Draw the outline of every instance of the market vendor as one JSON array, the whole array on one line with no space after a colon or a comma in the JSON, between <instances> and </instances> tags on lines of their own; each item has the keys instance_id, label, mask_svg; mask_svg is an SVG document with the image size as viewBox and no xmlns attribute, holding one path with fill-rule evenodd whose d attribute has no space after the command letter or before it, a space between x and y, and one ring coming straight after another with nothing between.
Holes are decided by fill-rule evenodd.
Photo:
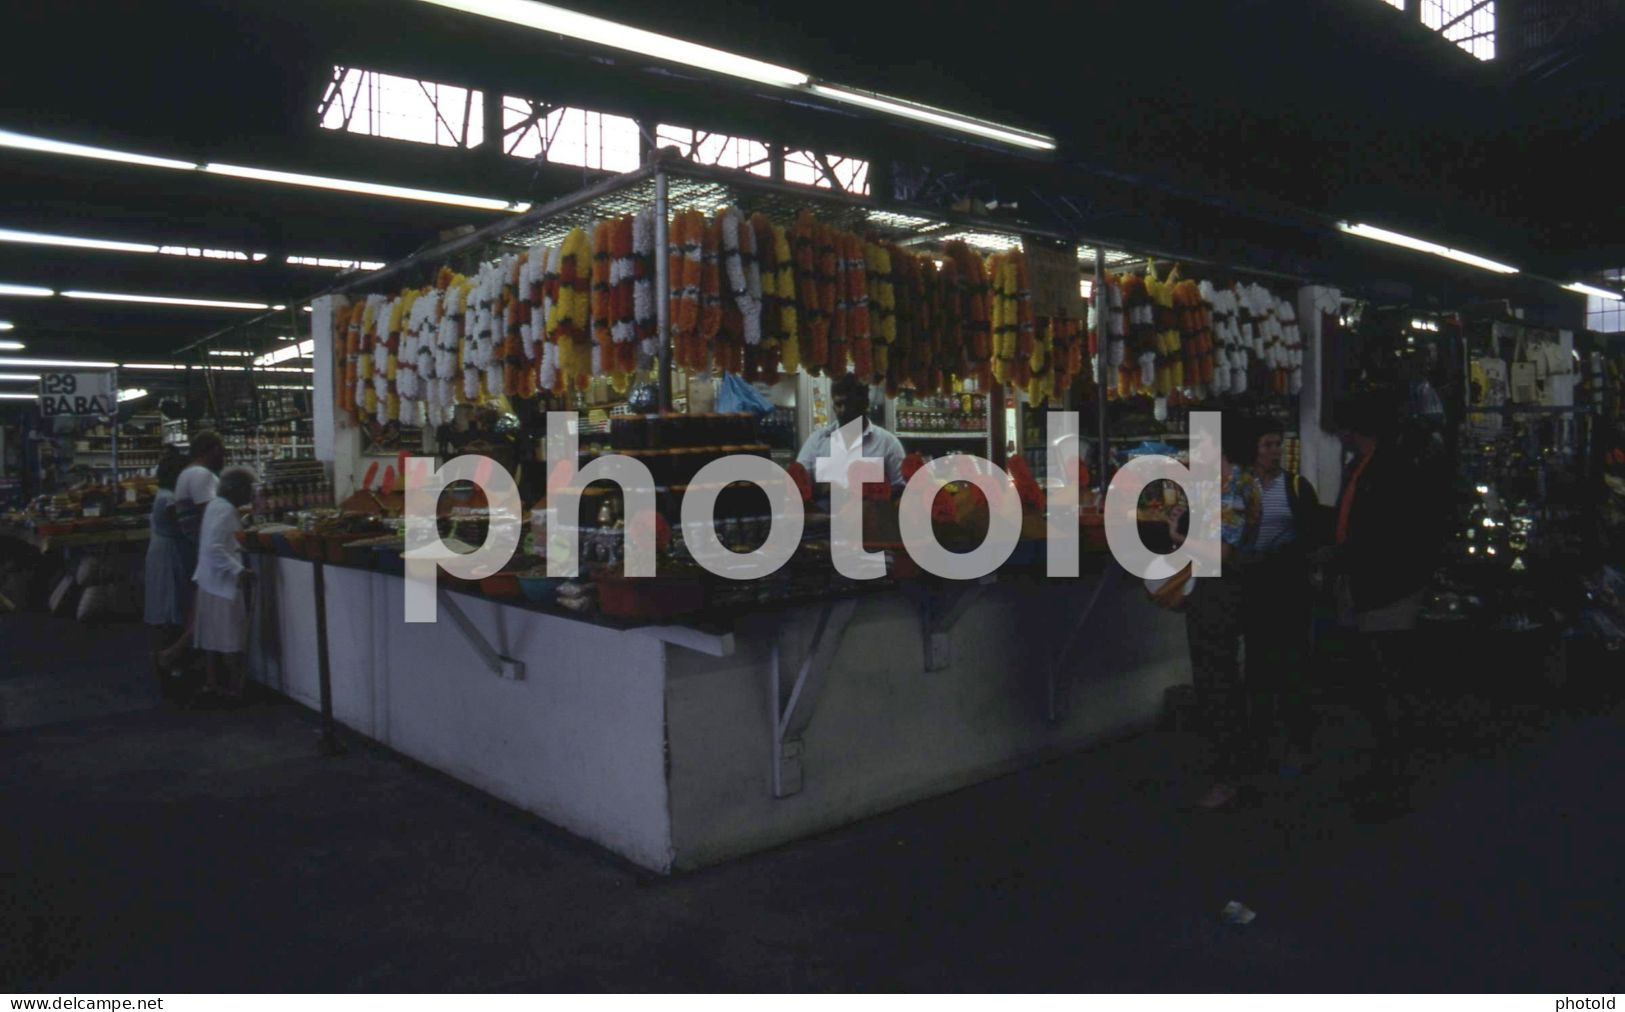
<instances>
[{"instance_id":1,"label":"market vendor","mask_svg":"<svg viewBox=\"0 0 1625 1012\"><path fill-rule=\"evenodd\" d=\"M849 372L833 383L831 391L835 420L813 432L801 448L797 460L817 482L817 459L827 457L844 460L861 456L882 459L885 478L894 493L900 492L905 484L901 469L905 454L900 440L892 433L868 420L870 399L868 386ZM863 426L861 447L843 444L839 432L846 425L860 418ZM821 504L827 505L829 493L825 490L816 497Z\"/></svg>"}]
</instances>

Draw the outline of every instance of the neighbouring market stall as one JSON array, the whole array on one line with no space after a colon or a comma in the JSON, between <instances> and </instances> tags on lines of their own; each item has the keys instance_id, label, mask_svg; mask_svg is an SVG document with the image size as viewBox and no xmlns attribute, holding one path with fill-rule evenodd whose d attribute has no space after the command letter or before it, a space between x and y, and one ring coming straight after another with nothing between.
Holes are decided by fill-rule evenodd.
<instances>
[{"instance_id":1,"label":"neighbouring market stall","mask_svg":"<svg viewBox=\"0 0 1625 1012\"><path fill-rule=\"evenodd\" d=\"M1188 412L1215 403L1279 416L1293 438L1289 454L1328 496L1337 490L1341 452L1321 424L1343 363L1315 354L1353 324L1337 290L1193 262L1150 261L1012 222L874 205L660 157L644 167L387 267L311 302L315 448L343 510L264 509L246 538L261 576L251 660L258 679L358 731L659 871L695 866L788 840L1156 722L1167 690L1189 678L1182 618L1157 610L1101 550L1097 491L1126 453L1180 451ZM901 550L884 503L870 506L865 541L888 554L885 578L855 584L829 566L828 529L815 512L793 561L771 579L739 583L700 573L686 553L675 506L707 462L741 452L789 463L802 438L829 418L828 381L850 370L889 396L880 420L901 434L914 466L941 454L972 477L971 452L1008 465L1027 518L1012 561L984 580L959 584L925 575ZM405 454L487 453L515 473L529 513L529 543L513 564L474 583L442 578L436 625L404 622L400 485ZM581 462L608 450L643 460L659 488L659 518L632 516L614 487L588 487L577 526L545 530L542 434L546 410L580 410ZM1045 577L1043 501L1054 489L1044 412L1082 413L1081 575ZM947 482L932 513L939 540L970 546L986 527L985 504L965 484ZM717 538L746 552L766 536L766 507L750 488L719 491ZM492 518L479 492L463 488L441 498L444 531L476 545ZM664 526L657 578L631 581L619 576L628 525ZM580 538L586 567L576 580L545 576L548 537ZM1038 260L1064 254L1068 284L1091 283L1093 327L1080 295L1034 282ZM767 403L767 411L729 411L724 373L744 379ZM1160 489L1142 502L1144 522L1161 522Z\"/></svg>"}]
</instances>

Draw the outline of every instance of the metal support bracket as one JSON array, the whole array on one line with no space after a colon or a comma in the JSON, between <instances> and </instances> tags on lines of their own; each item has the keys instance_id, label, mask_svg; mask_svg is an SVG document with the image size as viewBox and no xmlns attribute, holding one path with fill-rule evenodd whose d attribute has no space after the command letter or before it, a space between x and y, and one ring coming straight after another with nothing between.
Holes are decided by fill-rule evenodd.
<instances>
[{"instance_id":1,"label":"metal support bracket","mask_svg":"<svg viewBox=\"0 0 1625 1012\"><path fill-rule=\"evenodd\" d=\"M932 591L919 603L924 649L924 670L928 672L944 670L952 664L949 634L958 621L996 580L996 575L989 574L975 581L959 582Z\"/></svg>"},{"instance_id":2,"label":"metal support bracket","mask_svg":"<svg viewBox=\"0 0 1625 1012\"><path fill-rule=\"evenodd\" d=\"M813 636L793 683L785 684L781 670L780 635L775 634L770 659L770 693L772 736L771 788L774 798L785 798L802 790L801 736L810 722L815 705L846 629L856 609L857 601L851 598L826 603L821 610Z\"/></svg>"},{"instance_id":3,"label":"metal support bracket","mask_svg":"<svg viewBox=\"0 0 1625 1012\"><path fill-rule=\"evenodd\" d=\"M1046 719L1052 724L1058 722L1069 709L1071 678L1063 674L1062 667L1069 662L1072 647L1090 620L1108 583L1113 577L1115 570L1109 568L1100 574L1090 595L1083 608L1075 614L1047 668L1046 675Z\"/></svg>"},{"instance_id":4,"label":"metal support bracket","mask_svg":"<svg viewBox=\"0 0 1625 1012\"><path fill-rule=\"evenodd\" d=\"M454 599L446 590L442 589L438 593L439 607L448 613L465 638L479 655L483 663L493 674L517 681L525 678L525 666L523 662L500 653L492 646Z\"/></svg>"}]
</instances>

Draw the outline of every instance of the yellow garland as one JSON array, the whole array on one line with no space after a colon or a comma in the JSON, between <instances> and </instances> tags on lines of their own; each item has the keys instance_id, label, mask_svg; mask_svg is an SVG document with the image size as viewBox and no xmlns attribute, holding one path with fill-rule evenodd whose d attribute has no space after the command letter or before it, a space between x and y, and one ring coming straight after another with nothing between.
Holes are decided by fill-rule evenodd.
<instances>
[{"instance_id":1,"label":"yellow garland","mask_svg":"<svg viewBox=\"0 0 1625 1012\"><path fill-rule=\"evenodd\" d=\"M794 261L788 232L783 226L773 225L775 256L778 265L775 291L780 297L780 326L782 333L780 350L782 370L793 374L800 369L800 337L798 331L797 303L794 273Z\"/></svg>"}]
</instances>

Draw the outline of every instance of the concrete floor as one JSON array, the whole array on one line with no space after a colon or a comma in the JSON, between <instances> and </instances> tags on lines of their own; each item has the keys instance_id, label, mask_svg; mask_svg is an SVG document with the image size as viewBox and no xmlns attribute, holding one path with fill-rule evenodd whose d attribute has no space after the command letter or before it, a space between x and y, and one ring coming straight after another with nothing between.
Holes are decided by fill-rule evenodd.
<instances>
[{"instance_id":1,"label":"concrete floor","mask_svg":"<svg viewBox=\"0 0 1625 1012\"><path fill-rule=\"evenodd\" d=\"M669 879L651 879L591 846L398 757L355 741L341 758L318 758L314 717L287 703L216 712L160 707L145 679L142 629L130 624L92 632L34 615L2 615L0 628L0 990L72 991L621 989L1418 990L1618 991L1625 976L1624 708L1456 696L1436 709L1432 750L1418 761L1414 813L1372 825L1354 819L1342 784L1359 770L1360 718L1328 707L1318 767L1298 779L1264 778L1243 810L1213 817L1187 811L1201 789L1198 745L1182 734L1156 733L1077 755L732 864ZM1222 924L1218 910L1233 898L1259 912L1247 928Z\"/></svg>"}]
</instances>

